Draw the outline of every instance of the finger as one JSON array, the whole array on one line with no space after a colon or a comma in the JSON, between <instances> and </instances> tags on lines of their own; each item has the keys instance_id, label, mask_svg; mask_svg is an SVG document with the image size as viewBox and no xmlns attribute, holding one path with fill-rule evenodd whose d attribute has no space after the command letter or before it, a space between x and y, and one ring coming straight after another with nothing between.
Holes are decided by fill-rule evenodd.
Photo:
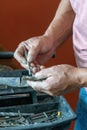
<instances>
[{"instance_id":1,"label":"finger","mask_svg":"<svg viewBox=\"0 0 87 130\"><path fill-rule=\"evenodd\" d=\"M24 54L25 47L23 45L19 45L15 52L14 53L14 57L20 64L24 63L22 64L26 64L26 60Z\"/></svg>"},{"instance_id":2,"label":"finger","mask_svg":"<svg viewBox=\"0 0 87 130\"><path fill-rule=\"evenodd\" d=\"M30 63L30 65L32 69L32 73L34 74L40 70L40 65L34 64L35 63Z\"/></svg>"},{"instance_id":3,"label":"finger","mask_svg":"<svg viewBox=\"0 0 87 130\"><path fill-rule=\"evenodd\" d=\"M27 82L34 90L39 91L43 91L44 89L43 90L44 86L44 83L40 82L42 81L38 81L36 82L31 80L27 80Z\"/></svg>"},{"instance_id":4,"label":"finger","mask_svg":"<svg viewBox=\"0 0 87 130\"><path fill-rule=\"evenodd\" d=\"M36 91L39 92L43 92L49 95L51 95L53 94L49 92L51 91L48 91L46 86L46 82L42 81L43 82L37 81L38 82L32 81L27 81L27 82L29 85L30 86Z\"/></svg>"},{"instance_id":5,"label":"finger","mask_svg":"<svg viewBox=\"0 0 87 130\"><path fill-rule=\"evenodd\" d=\"M42 65L40 66L40 70L44 69L46 67Z\"/></svg>"},{"instance_id":6,"label":"finger","mask_svg":"<svg viewBox=\"0 0 87 130\"><path fill-rule=\"evenodd\" d=\"M46 68L43 68L43 69L36 73L35 76L35 77L39 79L42 78L46 78L52 76L51 69L49 68L44 69Z\"/></svg>"},{"instance_id":7,"label":"finger","mask_svg":"<svg viewBox=\"0 0 87 130\"><path fill-rule=\"evenodd\" d=\"M38 64L31 63L30 65L32 68L32 70L33 74L34 74L42 69L46 68L45 67Z\"/></svg>"},{"instance_id":8,"label":"finger","mask_svg":"<svg viewBox=\"0 0 87 130\"><path fill-rule=\"evenodd\" d=\"M36 64L32 63L30 63L30 64L32 68L36 67Z\"/></svg>"},{"instance_id":9,"label":"finger","mask_svg":"<svg viewBox=\"0 0 87 130\"><path fill-rule=\"evenodd\" d=\"M29 68L30 67L26 64L21 64L22 67L28 70Z\"/></svg>"},{"instance_id":10,"label":"finger","mask_svg":"<svg viewBox=\"0 0 87 130\"><path fill-rule=\"evenodd\" d=\"M32 73L34 74L39 70L35 67L33 68L32 69Z\"/></svg>"}]
</instances>

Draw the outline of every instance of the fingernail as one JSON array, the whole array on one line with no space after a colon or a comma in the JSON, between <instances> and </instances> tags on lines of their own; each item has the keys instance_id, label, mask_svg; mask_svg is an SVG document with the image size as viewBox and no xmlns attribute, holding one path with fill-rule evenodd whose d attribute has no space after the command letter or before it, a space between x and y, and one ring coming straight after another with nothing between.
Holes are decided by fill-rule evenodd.
<instances>
[{"instance_id":1,"label":"fingernail","mask_svg":"<svg viewBox=\"0 0 87 130\"><path fill-rule=\"evenodd\" d=\"M40 74L37 73L39 72L35 73L35 77L38 78L42 77L40 75Z\"/></svg>"},{"instance_id":2,"label":"fingernail","mask_svg":"<svg viewBox=\"0 0 87 130\"><path fill-rule=\"evenodd\" d=\"M27 60L29 61L27 62L31 62L32 58L32 56L28 56Z\"/></svg>"},{"instance_id":3,"label":"fingernail","mask_svg":"<svg viewBox=\"0 0 87 130\"><path fill-rule=\"evenodd\" d=\"M27 64L27 61L25 60L21 60L20 63L25 64Z\"/></svg>"}]
</instances>

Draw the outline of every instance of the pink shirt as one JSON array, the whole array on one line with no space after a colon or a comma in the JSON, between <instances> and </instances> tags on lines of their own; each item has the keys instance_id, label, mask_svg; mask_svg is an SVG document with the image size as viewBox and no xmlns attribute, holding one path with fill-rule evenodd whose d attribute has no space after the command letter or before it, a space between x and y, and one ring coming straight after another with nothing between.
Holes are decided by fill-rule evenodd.
<instances>
[{"instance_id":1,"label":"pink shirt","mask_svg":"<svg viewBox=\"0 0 87 130\"><path fill-rule=\"evenodd\" d=\"M70 0L71 4L71 5L73 9L76 14L76 15L73 26L73 46L75 54L76 62L78 67L87 67L87 0Z\"/></svg>"}]
</instances>

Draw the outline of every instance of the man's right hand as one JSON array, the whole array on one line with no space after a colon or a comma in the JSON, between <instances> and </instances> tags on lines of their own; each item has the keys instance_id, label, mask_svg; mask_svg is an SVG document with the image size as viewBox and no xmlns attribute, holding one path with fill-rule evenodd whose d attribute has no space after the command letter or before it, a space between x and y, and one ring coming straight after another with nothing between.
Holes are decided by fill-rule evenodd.
<instances>
[{"instance_id":1,"label":"man's right hand","mask_svg":"<svg viewBox=\"0 0 87 130\"><path fill-rule=\"evenodd\" d=\"M55 51L55 46L53 44L53 40L47 36L43 36L45 35L42 36L34 37L20 43L16 50L15 51L14 56L16 59L21 65L23 67L27 69L28 67L26 63L26 59L29 63L37 64L41 65L45 63L51 58ZM27 51L27 60L25 54Z\"/></svg>"}]
</instances>

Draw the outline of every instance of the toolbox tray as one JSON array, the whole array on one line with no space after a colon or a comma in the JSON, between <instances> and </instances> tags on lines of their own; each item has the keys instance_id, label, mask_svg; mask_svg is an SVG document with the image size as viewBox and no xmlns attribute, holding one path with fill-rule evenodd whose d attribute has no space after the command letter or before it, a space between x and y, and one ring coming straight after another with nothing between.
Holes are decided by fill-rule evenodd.
<instances>
[{"instance_id":1,"label":"toolbox tray","mask_svg":"<svg viewBox=\"0 0 87 130\"><path fill-rule=\"evenodd\" d=\"M0 107L0 113L3 112L16 112L16 114L19 110L21 114L22 113L36 113L34 114L39 113L50 111L55 109L58 111L56 112L61 112L61 116L54 121L51 122L51 121L43 123L37 123L31 124L24 126L18 126L12 127L14 126L8 127L0 127L0 130L57 130L55 129L60 130L67 130L69 127L72 120L76 119L76 115L71 108L66 100L63 96L53 97L50 96L45 94L39 95L38 96L36 92L37 101L36 99L34 104L34 102L31 104L20 105L12 106Z\"/></svg>"}]
</instances>

